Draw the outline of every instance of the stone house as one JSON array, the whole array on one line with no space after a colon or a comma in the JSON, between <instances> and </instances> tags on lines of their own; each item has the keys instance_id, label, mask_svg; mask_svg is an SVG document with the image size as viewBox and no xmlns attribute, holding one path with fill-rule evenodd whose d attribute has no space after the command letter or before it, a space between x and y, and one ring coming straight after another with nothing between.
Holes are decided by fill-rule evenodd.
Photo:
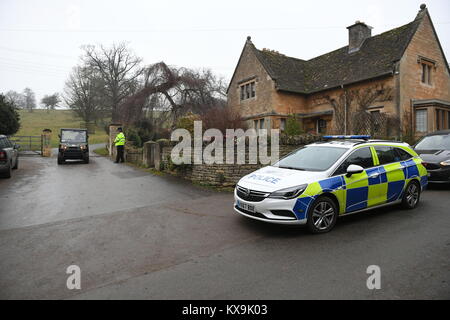
<instances>
[{"instance_id":1,"label":"stone house","mask_svg":"<svg viewBox=\"0 0 450 320\"><path fill-rule=\"evenodd\" d=\"M367 132L355 132L359 121L358 114L367 115L364 120L379 119L392 136L409 134L418 136L433 131L450 128L450 69L426 6L422 4L420 10L413 22L375 36L371 35L371 27L359 21L348 27L349 41L347 46L309 60L304 60L286 56L275 51L264 49L258 50L248 36L227 90L228 106L239 112L250 128L277 128L284 129L288 115L295 115L305 132L347 134ZM375 126L373 120L368 126Z\"/></svg>"}]
</instances>

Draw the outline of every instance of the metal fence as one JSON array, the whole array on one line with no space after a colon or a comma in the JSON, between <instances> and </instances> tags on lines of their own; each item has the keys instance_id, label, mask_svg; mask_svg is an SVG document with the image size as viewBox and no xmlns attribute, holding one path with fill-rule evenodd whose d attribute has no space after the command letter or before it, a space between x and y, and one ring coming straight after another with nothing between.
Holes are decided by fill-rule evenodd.
<instances>
[{"instance_id":1,"label":"metal fence","mask_svg":"<svg viewBox=\"0 0 450 320\"><path fill-rule=\"evenodd\" d=\"M375 113L360 112L353 115L351 125L353 134L366 134L376 138L384 138L392 136L398 134L400 124L397 117L390 116L385 113L379 112Z\"/></svg>"},{"instance_id":2,"label":"metal fence","mask_svg":"<svg viewBox=\"0 0 450 320\"><path fill-rule=\"evenodd\" d=\"M38 136L15 136L9 137L10 140L15 143L19 145L19 152L22 154L42 154L42 150L43 142L44 137L40 135Z\"/></svg>"}]
</instances>

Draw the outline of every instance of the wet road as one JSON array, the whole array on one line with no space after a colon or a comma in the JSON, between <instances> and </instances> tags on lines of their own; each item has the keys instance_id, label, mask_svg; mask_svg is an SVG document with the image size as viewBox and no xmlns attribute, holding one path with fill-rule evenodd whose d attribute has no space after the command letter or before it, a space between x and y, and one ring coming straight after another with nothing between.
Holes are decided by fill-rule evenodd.
<instances>
[{"instance_id":1,"label":"wet road","mask_svg":"<svg viewBox=\"0 0 450 320\"><path fill-rule=\"evenodd\" d=\"M13 172L13 179L0 179L0 298L57 299L121 298L154 299L263 299L344 298L349 299L450 298L450 187L435 187L423 194L422 201L417 210L407 211L392 207L342 218L331 233L312 237L303 227L269 225L249 220L232 213L232 194L210 191L171 177L155 176L122 164L118 165L103 157L92 157L90 164L72 164L56 166L56 158L22 157L19 171ZM67 290L66 285L66 267L74 264L81 268L81 290ZM381 269L381 290L368 290L366 269L369 265L378 265Z\"/></svg>"}]
</instances>

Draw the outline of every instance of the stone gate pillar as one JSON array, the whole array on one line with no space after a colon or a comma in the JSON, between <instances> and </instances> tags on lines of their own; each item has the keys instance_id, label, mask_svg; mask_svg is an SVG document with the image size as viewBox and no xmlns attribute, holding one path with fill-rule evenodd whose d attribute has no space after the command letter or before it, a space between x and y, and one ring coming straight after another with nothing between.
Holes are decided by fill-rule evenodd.
<instances>
[{"instance_id":1,"label":"stone gate pillar","mask_svg":"<svg viewBox=\"0 0 450 320\"><path fill-rule=\"evenodd\" d=\"M148 167L152 168L154 167L158 170L159 170L160 162L160 147L158 143L153 141L149 141L144 143L143 152L143 164Z\"/></svg>"},{"instance_id":2,"label":"stone gate pillar","mask_svg":"<svg viewBox=\"0 0 450 320\"><path fill-rule=\"evenodd\" d=\"M44 129L42 132L41 139L41 155L44 157L51 157L52 154L51 143L52 130L48 129Z\"/></svg>"}]
</instances>

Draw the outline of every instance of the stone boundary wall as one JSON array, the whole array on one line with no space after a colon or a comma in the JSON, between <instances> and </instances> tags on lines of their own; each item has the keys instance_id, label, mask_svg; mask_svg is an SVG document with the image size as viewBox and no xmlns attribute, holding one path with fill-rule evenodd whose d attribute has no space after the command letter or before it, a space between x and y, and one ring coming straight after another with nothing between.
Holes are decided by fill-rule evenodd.
<instances>
[{"instance_id":1,"label":"stone boundary wall","mask_svg":"<svg viewBox=\"0 0 450 320\"><path fill-rule=\"evenodd\" d=\"M166 143L146 142L143 149L138 149L126 148L126 161L163 171L174 173L183 178L200 184L224 187L233 187L238 182L240 178L264 166L263 164L248 164L249 155L248 146L246 147L245 154L246 164L196 164L176 165L171 162L171 153L173 146ZM308 136L308 137L286 142L282 140L279 146L279 156L280 158L308 143L319 140L322 138ZM237 159L237 150L235 150L235 159ZM223 154L226 154L225 149Z\"/></svg>"}]
</instances>

